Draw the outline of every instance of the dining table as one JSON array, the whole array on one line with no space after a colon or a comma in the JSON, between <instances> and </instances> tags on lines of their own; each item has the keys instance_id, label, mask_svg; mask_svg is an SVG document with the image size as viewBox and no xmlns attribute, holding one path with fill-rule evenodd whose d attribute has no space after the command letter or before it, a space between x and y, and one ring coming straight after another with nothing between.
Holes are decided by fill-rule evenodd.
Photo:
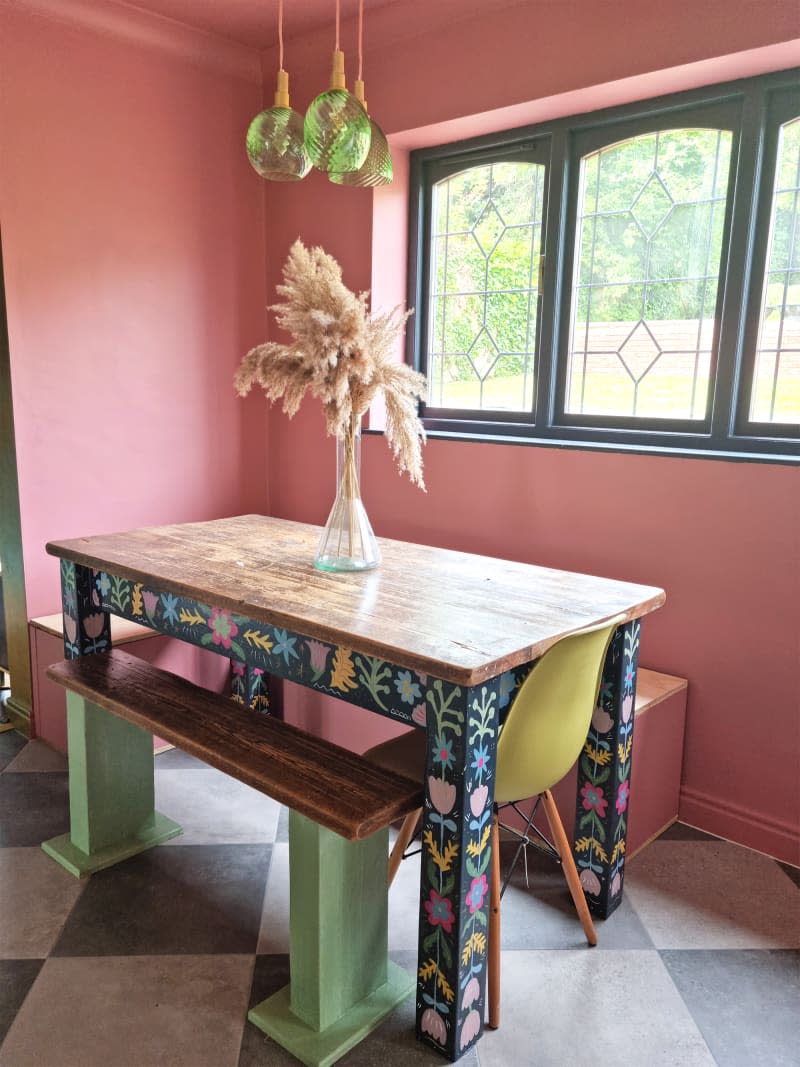
<instances>
[{"instance_id":1,"label":"dining table","mask_svg":"<svg viewBox=\"0 0 800 1067\"><path fill-rule=\"evenodd\" d=\"M558 640L582 628L620 617L606 658L597 706L579 762L578 798L573 847L583 889L593 913L606 918L622 901L633 745L634 706L641 619L665 602L661 588L432 546L379 538L381 562L374 570L326 573L313 567L320 527L274 517L250 515L130 530L50 542L46 551L60 558L65 659L105 652L111 648L110 615L117 615L231 660L231 696L257 714L270 714L269 678L286 679L409 727L427 731L416 989L416 1035L452 1061L459 1059L482 1035L488 943L490 833L497 735L519 687L537 659ZM356 736L349 741L356 751L365 746Z\"/></svg>"}]
</instances>

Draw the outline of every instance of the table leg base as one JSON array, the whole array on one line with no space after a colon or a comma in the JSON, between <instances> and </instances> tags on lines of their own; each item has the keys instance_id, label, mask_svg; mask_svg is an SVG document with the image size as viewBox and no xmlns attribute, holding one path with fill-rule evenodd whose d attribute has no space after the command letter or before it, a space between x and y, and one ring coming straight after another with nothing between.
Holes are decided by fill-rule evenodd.
<instances>
[{"instance_id":1,"label":"table leg base","mask_svg":"<svg viewBox=\"0 0 800 1067\"><path fill-rule=\"evenodd\" d=\"M309 1067L329 1067L377 1027L386 1016L416 990L415 976L389 961L387 982L350 1009L335 1022L322 1031L316 1031L296 1017L290 1009L290 985L285 987L248 1011L248 1020Z\"/></svg>"},{"instance_id":2,"label":"table leg base","mask_svg":"<svg viewBox=\"0 0 800 1067\"><path fill-rule=\"evenodd\" d=\"M622 902L623 894L619 893L616 897L608 901L596 900L587 895L586 898L589 910L593 917L604 920L608 918L619 906Z\"/></svg>"},{"instance_id":3,"label":"table leg base","mask_svg":"<svg viewBox=\"0 0 800 1067\"><path fill-rule=\"evenodd\" d=\"M81 878L118 863L183 833L181 825L156 811L152 821L131 837L91 853L87 854L73 844L69 833L51 839L42 843L42 849L73 875Z\"/></svg>"}]
</instances>

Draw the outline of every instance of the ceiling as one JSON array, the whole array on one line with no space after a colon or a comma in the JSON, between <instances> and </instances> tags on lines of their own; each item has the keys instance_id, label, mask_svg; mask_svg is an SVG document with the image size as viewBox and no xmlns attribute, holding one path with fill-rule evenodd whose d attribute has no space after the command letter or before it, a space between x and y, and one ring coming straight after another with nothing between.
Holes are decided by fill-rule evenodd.
<instances>
[{"instance_id":1,"label":"ceiling","mask_svg":"<svg viewBox=\"0 0 800 1067\"><path fill-rule=\"evenodd\" d=\"M278 0L125 0L127 6L141 9L172 19L193 27L261 50L277 43L277 22ZM302 35L329 24L333 38L335 15L335 0L284 0L284 38L289 38ZM402 0L364 0L365 18L365 32L369 31L368 12ZM340 0L342 20L358 16L358 0Z\"/></svg>"}]
</instances>

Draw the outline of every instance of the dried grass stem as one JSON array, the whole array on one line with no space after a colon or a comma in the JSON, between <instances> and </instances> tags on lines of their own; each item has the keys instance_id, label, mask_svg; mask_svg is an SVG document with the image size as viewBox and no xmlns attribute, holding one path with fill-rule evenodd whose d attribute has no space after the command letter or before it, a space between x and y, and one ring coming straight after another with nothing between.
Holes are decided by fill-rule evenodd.
<instances>
[{"instance_id":1,"label":"dried grass stem","mask_svg":"<svg viewBox=\"0 0 800 1067\"><path fill-rule=\"evenodd\" d=\"M386 437L401 472L406 471L413 483L424 489L421 447L426 437L417 413L417 402L425 393L425 378L404 364L394 361L394 346L412 312L396 307L386 314L371 314L367 306L368 293L354 294L342 283L340 265L319 247L309 250L298 240L293 245L283 271L284 283L276 288L285 301L272 306L278 326L292 336L292 344L268 342L249 351L242 361L234 380L237 392L243 396L257 383L270 401L282 399L284 412L293 417L307 390L322 401L328 432L346 441L353 436L361 415L368 409L378 391L384 394L387 415ZM358 493L358 477L353 465L354 483L353 492Z\"/></svg>"}]
</instances>

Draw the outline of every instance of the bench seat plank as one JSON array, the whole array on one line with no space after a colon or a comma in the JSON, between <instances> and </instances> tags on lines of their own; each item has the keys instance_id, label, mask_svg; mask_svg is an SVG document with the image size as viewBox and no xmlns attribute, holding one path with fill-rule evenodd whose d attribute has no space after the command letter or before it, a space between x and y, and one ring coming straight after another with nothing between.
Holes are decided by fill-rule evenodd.
<instances>
[{"instance_id":1,"label":"bench seat plank","mask_svg":"<svg viewBox=\"0 0 800 1067\"><path fill-rule=\"evenodd\" d=\"M53 664L46 673L53 680L109 712L158 735L178 747L348 839L363 839L423 804L423 784L377 768L362 757L282 721L254 714L226 697L211 692L118 649Z\"/></svg>"}]
</instances>

